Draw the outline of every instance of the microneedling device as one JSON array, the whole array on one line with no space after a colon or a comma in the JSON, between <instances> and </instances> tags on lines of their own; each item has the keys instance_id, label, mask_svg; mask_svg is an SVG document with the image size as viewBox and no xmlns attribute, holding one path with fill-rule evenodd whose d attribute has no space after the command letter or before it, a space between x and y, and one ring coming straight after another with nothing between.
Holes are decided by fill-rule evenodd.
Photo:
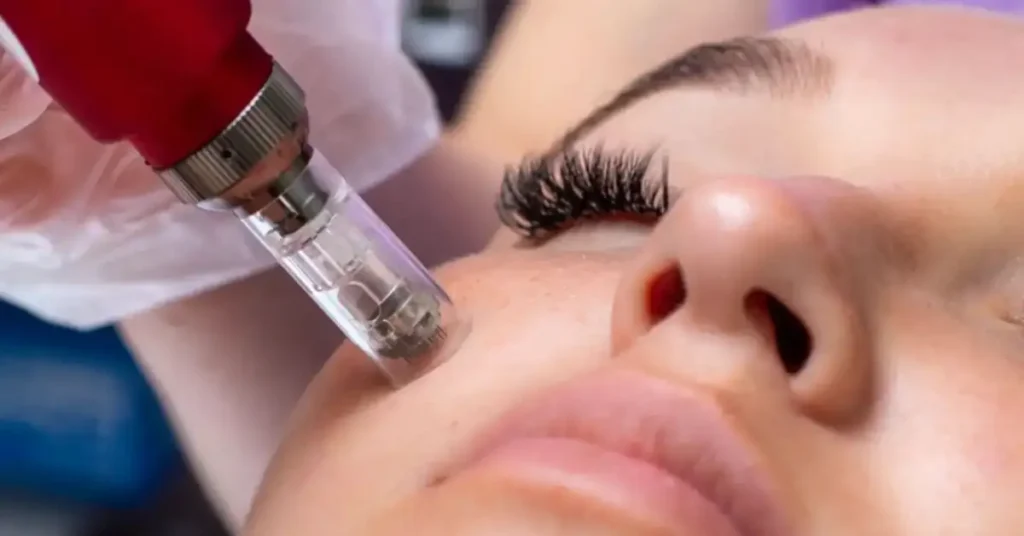
<instances>
[{"instance_id":1,"label":"microneedling device","mask_svg":"<svg viewBox=\"0 0 1024 536\"><path fill-rule=\"evenodd\" d=\"M4 43L60 105L99 142L129 141L181 201L206 209L233 211L353 343L370 356L395 385L406 383L439 357L455 350L466 331L449 298L420 263L308 141L308 117L303 91L246 30L252 10L249 0L0 0L0 28L6 32Z\"/></svg>"}]
</instances>

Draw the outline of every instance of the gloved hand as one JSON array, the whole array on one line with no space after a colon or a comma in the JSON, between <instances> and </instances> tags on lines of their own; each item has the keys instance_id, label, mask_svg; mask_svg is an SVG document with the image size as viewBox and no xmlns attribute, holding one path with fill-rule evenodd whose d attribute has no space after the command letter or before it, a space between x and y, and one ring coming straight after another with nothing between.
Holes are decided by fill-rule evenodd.
<instances>
[{"instance_id":1,"label":"gloved hand","mask_svg":"<svg viewBox=\"0 0 1024 536\"><path fill-rule=\"evenodd\" d=\"M179 203L127 143L104 146L92 140L41 89L10 53L0 52L0 296L50 321L82 329L100 326L174 300L201 292L272 266L272 259L231 214L207 212ZM388 177L427 150L439 133L439 122L429 89L416 69L400 52L400 0L253 0L252 34L306 90L311 119L311 141L356 188L363 191Z\"/></svg>"}]
</instances>

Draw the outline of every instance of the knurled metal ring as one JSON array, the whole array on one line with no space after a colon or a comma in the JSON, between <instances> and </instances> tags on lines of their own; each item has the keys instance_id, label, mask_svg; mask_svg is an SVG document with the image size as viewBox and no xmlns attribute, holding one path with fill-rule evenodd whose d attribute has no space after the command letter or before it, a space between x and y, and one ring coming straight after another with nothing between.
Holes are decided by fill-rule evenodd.
<instances>
[{"instance_id":1,"label":"knurled metal ring","mask_svg":"<svg viewBox=\"0 0 1024 536\"><path fill-rule=\"evenodd\" d=\"M268 80L251 102L227 128L212 141L171 168L157 171L168 187L184 203L197 204L217 197L247 176L261 160L274 153L282 142L294 137L296 130L305 127L307 117L304 92L288 73L275 62Z\"/></svg>"}]
</instances>

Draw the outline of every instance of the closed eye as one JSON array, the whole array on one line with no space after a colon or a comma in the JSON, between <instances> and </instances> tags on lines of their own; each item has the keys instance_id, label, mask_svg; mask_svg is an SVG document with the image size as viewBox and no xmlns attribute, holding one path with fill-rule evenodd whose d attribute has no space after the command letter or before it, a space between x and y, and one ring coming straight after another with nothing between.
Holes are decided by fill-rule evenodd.
<instances>
[{"instance_id":1,"label":"closed eye","mask_svg":"<svg viewBox=\"0 0 1024 536\"><path fill-rule=\"evenodd\" d=\"M585 150L570 150L551 156L527 159L517 167L507 170L503 178L496 208L500 219L507 228L531 240L542 240L566 229L581 221L620 218L656 221L668 211L670 200L667 165L661 165L658 174L651 175L653 152L641 153L630 151L607 151L601 148Z\"/></svg>"}]
</instances>

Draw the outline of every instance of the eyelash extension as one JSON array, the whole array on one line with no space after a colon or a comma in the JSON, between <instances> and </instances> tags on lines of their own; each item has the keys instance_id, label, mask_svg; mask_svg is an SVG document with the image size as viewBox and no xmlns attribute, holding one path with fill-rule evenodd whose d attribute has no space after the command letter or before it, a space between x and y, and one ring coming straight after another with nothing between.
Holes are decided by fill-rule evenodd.
<instances>
[{"instance_id":1,"label":"eyelash extension","mask_svg":"<svg viewBox=\"0 0 1024 536\"><path fill-rule=\"evenodd\" d=\"M527 238L542 239L567 228L580 221L600 219L617 216L635 216L654 219L660 218L669 208L668 168L664 164L659 177L648 176L654 153L639 153L628 151L607 152L600 148L583 151L575 150L562 153L557 156L527 159L518 167L507 170L503 179L497 205L498 216L506 227Z\"/></svg>"}]
</instances>

